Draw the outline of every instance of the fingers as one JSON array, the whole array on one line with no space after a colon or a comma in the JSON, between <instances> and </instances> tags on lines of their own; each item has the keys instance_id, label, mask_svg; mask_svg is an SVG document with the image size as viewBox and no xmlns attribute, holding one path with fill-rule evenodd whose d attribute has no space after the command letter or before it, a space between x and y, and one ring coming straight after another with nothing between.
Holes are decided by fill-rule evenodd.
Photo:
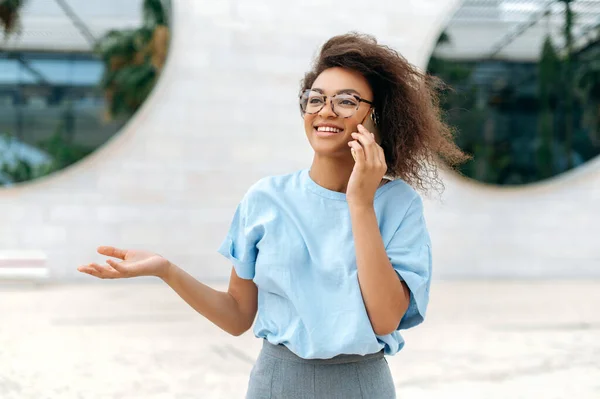
<instances>
[{"instance_id":1,"label":"fingers","mask_svg":"<svg viewBox=\"0 0 600 399\"><path fill-rule=\"evenodd\" d=\"M353 143L358 144L363 150L363 159L366 164L378 168L384 168L387 170L383 149L376 143L374 134L370 132L361 125L359 123L358 128L359 132L352 133L352 137L356 140L347 144L354 149L353 156L357 155L359 151L357 146L350 144Z\"/></svg>"},{"instance_id":2,"label":"fingers","mask_svg":"<svg viewBox=\"0 0 600 399\"><path fill-rule=\"evenodd\" d=\"M374 136L363 127L360 125L358 125L358 132L352 132L352 137L360 143L364 149L366 162L369 162L375 159L376 156L374 144L375 146L376 144L374 140Z\"/></svg>"},{"instance_id":3,"label":"fingers","mask_svg":"<svg viewBox=\"0 0 600 399\"><path fill-rule=\"evenodd\" d=\"M122 262L117 262L111 259L106 259L107 263L117 272L123 276L127 276L127 270L122 264Z\"/></svg>"},{"instance_id":4,"label":"fingers","mask_svg":"<svg viewBox=\"0 0 600 399\"><path fill-rule=\"evenodd\" d=\"M357 126L358 132L364 134L367 139L368 137L369 142L375 142L375 135L366 129L362 124L358 124Z\"/></svg>"},{"instance_id":5,"label":"fingers","mask_svg":"<svg viewBox=\"0 0 600 399\"><path fill-rule=\"evenodd\" d=\"M387 170L387 167L385 159L385 154L382 147L376 142L375 134L368 131L363 125L359 124L357 127L359 131L363 133L365 136L370 137L369 144L370 142L370 147L374 149L372 153L373 158L372 159L374 164Z\"/></svg>"},{"instance_id":6,"label":"fingers","mask_svg":"<svg viewBox=\"0 0 600 399\"><path fill-rule=\"evenodd\" d=\"M83 273L85 273L101 279L111 279L125 277L112 267L108 265L104 266L94 263L90 263L90 264L78 267L77 270Z\"/></svg>"},{"instance_id":7,"label":"fingers","mask_svg":"<svg viewBox=\"0 0 600 399\"><path fill-rule=\"evenodd\" d=\"M347 144L350 146L352 155L355 161L358 166L363 166L366 162L365 153L363 147L356 141L352 141Z\"/></svg>"},{"instance_id":8,"label":"fingers","mask_svg":"<svg viewBox=\"0 0 600 399\"><path fill-rule=\"evenodd\" d=\"M103 255L109 256L117 258L124 260L127 252L127 250L120 249L110 246L101 246L97 248L97 252Z\"/></svg>"},{"instance_id":9,"label":"fingers","mask_svg":"<svg viewBox=\"0 0 600 399\"><path fill-rule=\"evenodd\" d=\"M100 265L96 263L92 263L78 267L77 270L84 273L100 278L105 279L124 278L129 276L128 269L121 264L124 262L117 262L112 259L107 259L107 265ZM101 246L97 248L97 252L104 255L124 260L128 251L110 246Z\"/></svg>"}]
</instances>

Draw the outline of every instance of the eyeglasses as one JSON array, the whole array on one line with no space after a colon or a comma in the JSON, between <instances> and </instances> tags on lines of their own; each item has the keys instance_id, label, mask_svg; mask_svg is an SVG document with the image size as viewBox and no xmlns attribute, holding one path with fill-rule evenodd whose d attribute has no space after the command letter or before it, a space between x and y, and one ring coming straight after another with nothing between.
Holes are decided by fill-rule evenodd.
<instances>
[{"instance_id":1,"label":"eyeglasses","mask_svg":"<svg viewBox=\"0 0 600 399\"><path fill-rule=\"evenodd\" d=\"M332 110L338 117L345 118L351 117L357 112L361 102L371 105L374 104L370 101L363 99L357 95L349 93L340 93L330 97L330 101ZM327 96L317 91L307 89L300 94L299 101L302 114L315 114L321 111L324 107L327 101Z\"/></svg>"}]
</instances>

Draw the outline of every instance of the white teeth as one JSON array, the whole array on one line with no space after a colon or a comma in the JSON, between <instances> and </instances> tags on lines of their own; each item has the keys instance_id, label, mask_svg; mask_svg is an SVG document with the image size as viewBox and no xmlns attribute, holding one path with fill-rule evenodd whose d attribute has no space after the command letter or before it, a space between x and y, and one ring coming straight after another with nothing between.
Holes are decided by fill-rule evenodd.
<instances>
[{"instance_id":1,"label":"white teeth","mask_svg":"<svg viewBox=\"0 0 600 399\"><path fill-rule=\"evenodd\" d=\"M329 132L338 133L342 131L342 129L340 129L332 127L319 127L318 126L317 131L324 132Z\"/></svg>"}]
</instances>

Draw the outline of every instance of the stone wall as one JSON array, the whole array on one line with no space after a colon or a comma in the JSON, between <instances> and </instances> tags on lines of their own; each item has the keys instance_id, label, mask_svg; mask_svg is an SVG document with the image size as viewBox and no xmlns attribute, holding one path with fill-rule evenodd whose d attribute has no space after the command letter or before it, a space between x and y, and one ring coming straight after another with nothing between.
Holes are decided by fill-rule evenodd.
<instances>
[{"instance_id":1,"label":"stone wall","mask_svg":"<svg viewBox=\"0 0 600 399\"><path fill-rule=\"evenodd\" d=\"M231 266L216 251L226 232L237 203L251 184L264 175L290 172L310 165L312 151L306 141L296 99L300 80L320 45L331 35L354 30L375 34L381 42L395 47L412 62L424 68L436 38L458 4L457 0L418 0L362 2L316 1L218 1L174 0L174 37L164 75L147 102L122 130L91 156L67 169L39 181L0 190L0 249L43 250L47 255L54 281L90 279L76 271L78 264L103 260L94 250L99 245L149 249L162 254L204 281L228 278ZM486 187L444 172L446 190L441 199L434 197L426 201L426 214L434 245L435 278L524 277L563 277L600 276L600 211L600 160L596 160L579 169L549 181L519 189Z\"/></svg>"}]
</instances>

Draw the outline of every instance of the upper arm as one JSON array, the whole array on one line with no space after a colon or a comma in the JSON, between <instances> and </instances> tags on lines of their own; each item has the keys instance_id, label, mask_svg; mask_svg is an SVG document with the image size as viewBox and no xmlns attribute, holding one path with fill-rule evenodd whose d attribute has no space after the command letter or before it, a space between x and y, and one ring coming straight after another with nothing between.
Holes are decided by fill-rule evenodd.
<instances>
[{"instance_id":1,"label":"upper arm","mask_svg":"<svg viewBox=\"0 0 600 399\"><path fill-rule=\"evenodd\" d=\"M244 279L238 276L233 266L232 269L229 284L228 293L235 299L238 304L239 309L244 318L244 332L252 326L257 312L258 296L258 289L254 282L250 279Z\"/></svg>"},{"instance_id":2,"label":"upper arm","mask_svg":"<svg viewBox=\"0 0 600 399\"><path fill-rule=\"evenodd\" d=\"M393 267L408 290L405 289L405 295L409 295L408 305L400 322L397 329L409 328L421 323L424 319L429 301L429 290L431 282L432 262L430 240L424 218L422 201L420 197L416 197L387 246L386 251Z\"/></svg>"},{"instance_id":3,"label":"upper arm","mask_svg":"<svg viewBox=\"0 0 600 399\"><path fill-rule=\"evenodd\" d=\"M237 206L226 237L217 251L227 258L233 265L230 277L228 293L236 302L242 318L239 325L242 333L251 327L256 316L258 300L258 289L253 280L255 273L255 265L258 253L258 244L264 233L264 228L256 215L254 203L255 199L251 188Z\"/></svg>"}]
</instances>

